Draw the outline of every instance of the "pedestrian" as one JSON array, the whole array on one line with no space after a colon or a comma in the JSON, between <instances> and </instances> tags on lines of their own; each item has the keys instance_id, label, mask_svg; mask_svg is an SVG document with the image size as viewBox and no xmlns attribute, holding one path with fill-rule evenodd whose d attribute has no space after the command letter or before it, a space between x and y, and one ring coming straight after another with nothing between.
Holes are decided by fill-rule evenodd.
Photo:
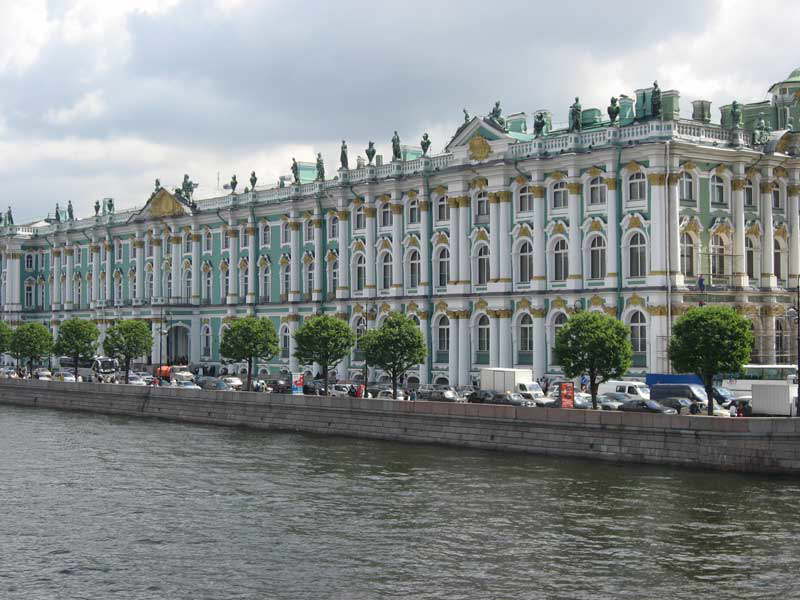
<instances>
[{"instance_id":1,"label":"pedestrian","mask_svg":"<svg viewBox=\"0 0 800 600\"><path fill-rule=\"evenodd\" d=\"M417 399L417 394L416 390L412 390L409 397L411 402L415 402Z\"/></svg>"},{"instance_id":2,"label":"pedestrian","mask_svg":"<svg viewBox=\"0 0 800 600\"><path fill-rule=\"evenodd\" d=\"M693 415L697 415L700 413L700 409L696 399L693 399L690 405L689 410L690 414Z\"/></svg>"},{"instance_id":3,"label":"pedestrian","mask_svg":"<svg viewBox=\"0 0 800 600\"><path fill-rule=\"evenodd\" d=\"M732 417L742 416L738 414L741 410L741 407L736 405L738 404L734 402L731 402L729 408L729 413L731 417Z\"/></svg>"},{"instance_id":4,"label":"pedestrian","mask_svg":"<svg viewBox=\"0 0 800 600\"><path fill-rule=\"evenodd\" d=\"M745 416L745 412L744 408L745 402L743 401L738 401L736 408L736 416L741 417Z\"/></svg>"}]
</instances>

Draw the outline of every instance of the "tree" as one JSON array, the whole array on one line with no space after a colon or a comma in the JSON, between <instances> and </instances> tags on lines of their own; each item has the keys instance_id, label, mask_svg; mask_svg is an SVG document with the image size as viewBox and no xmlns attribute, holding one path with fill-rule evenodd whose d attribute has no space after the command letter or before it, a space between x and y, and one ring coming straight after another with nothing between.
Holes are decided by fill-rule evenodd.
<instances>
[{"instance_id":1,"label":"tree","mask_svg":"<svg viewBox=\"0 0 800 600\"><path fill-rule=\"evenodd\" d=\"M330 370L335 368L343 358L349 354L355 342L355 335L348 325L340 319L327 315L319 315L307 319L294 333L296 348L294 355L301 364L318 363L322 371L322 375L324 382L324 392L327 396L328 388L328 375Z\"/></svg>"},{"instance_id":2,"label":"tree","mask_svg":"<svg viewBox=\"0 0 800 600\"><path fill-rule=\"evenodd\" d=\"M110 357L121 361L124 366L125 376L125 383L129 382L130 363L134 358L145 355L151 352L153 341L151 329L149 324L140 320L124 320L115 324L108 329L103 343L104 352Z\"/></svg>"},{"instance_id":3,"label":"tree","mask_svg":"<svg viewBox=\"0 0 800 600\"><path fill-rule=\"evenodd\" d=\"M65 321L61 324L54 348L56 354L70 357L73 362L75 380L78 381L78 366L79 360L90 360L95 356L98 346L99 330L93 322L83 319L73 318Z\"/></svg>"},{"instance_id":4,"label":"tree","mask_svg":"<svg viewBox=\"0 0 800 600\"><path fill-rule=\"evenodd\" d=\"M18 370L21 363L25 364L27 362L29 366L29 372L32 371L33 363L41 360L42 358L51 354L53 346L52 334L47 327L40 323L31 322L21 325L15 329L11 336L9 346L9 350L12 355L16 359Z\"/></svg>"},{"instance_id":5,"label":"tree","mask_svg":"<svg viewBox=\"0 0 800 600\"><path fill-rule=\"evenodd\" d=\"M625 374L632 364L632 346L630 340L630 329L617 319L601 312L593 311L581 311L571 316L558 331L555 342L555 353L566 376L571 378L588 375L593 408L597 410L597 390L600 383L619 377Z\"/></svg>"},{"instance_id":6,"label":"tree","mask_svg":"<svg viewBox=\"0 0 800 600\"><path fill-rule=\"evenodd\" d=\"M730 307L720 306L693 307L675 322L669 345L670 360L675 370L679 372L697 374L703 381L708 399L708 416L713 415L713 383L715 375L722 373L736 373L749 361L754 338L749 320Z\"/></svg>"},{"instance_id":7,"label":"tree","mask_svg":"<svg viewBox=\"0 0 800 600\"><path fill-rule=\"evenodd\" d=\"M427 353L426 347L419 327L414 320L400 313L391 313L380 328L368 331L361 339L361 347L364 351L366 360L372 365L377 366L386 372L392 379L393 396L397 398L397 383L399 378L412 367L421 363L425 360Z\"/></svg>"},{"instance_id":8,"label":"tree","mask_svg":"<svg viewBox=\"0 0 800 600\"><path fill-rule=\"evenodd\" d=\"M4 321L0 321L0 355L6 352L9 350L13 332L12 328Z\"/></svg>"},{"instance_id":9,"label":"tree","mask_svg":"<svg viewBox=\"0 0 800 600\"><path fill-rule=\"evenodd\" d=\"M278 341L274 326L269 318L246 317L233 320L229 328L224 329L220 345L220 352L223 357L236 361L246 360L248 365L246 390L250 391L251 387L253 364L255 359L268 360L279 351Z\"/></svg>"}]
</instances>

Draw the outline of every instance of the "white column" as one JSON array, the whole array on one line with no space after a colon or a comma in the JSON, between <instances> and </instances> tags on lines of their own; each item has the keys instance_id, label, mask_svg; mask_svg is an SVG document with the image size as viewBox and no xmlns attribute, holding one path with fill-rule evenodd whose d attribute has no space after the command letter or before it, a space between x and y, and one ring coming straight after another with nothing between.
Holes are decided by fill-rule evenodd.
<instances>
[{"instance_id":1,"label":"white column","mask_svg":"<svg viewBox=\"0 0 800 600\"><path fill-rule=\"evenodd\" d=\"M469 326L470 322L467 311L462 311L461 317L458 321L459 335L459 340L458 351L459 355L458 364L458 385L467 385L471 383L469 373L471 366L471 350Z\"/></svg>"},{"instance_id":2,"label":"white column","mask_svg":"<svg viewBox=\"0 0 800 600\"><path fill-rule=\"evenodd\" d=\"M431 216L429 196L425 195L419 202L420 216L420 224L421 228L419 237L420 241L421 261L420 283L419 290L420 295L425 295L429 286L433 285L431 280L432 276L431 267L431 244L428 233L430 228L430 220ZM420 382L427 382L427 377L425 380Z\"/></svg>"},{"instance_id":3,"label":"white column","mask_svg":"<svg viewBox=\"0 0 800 600\"><path fill-rule=\"evenodd\" d=\"M92 295L94 307L102 306L100 299L100 275L101 265L100 261L101 257L100 250L100 244L95 237L90 247L92 272Z\"/></svg>"},{"instance_id":4,"label":"white column","mask_svg":"<svg viewBox=\"0 0 800 600\"><path fill-rule=\"evenodd\" d=\"M461 289L468 289L472 282L472 278L470 272L470 255L471 249L469 239L470 213L471 201L470 195L464 195L459 198L458 203L458 214L459 212L457 235L459 239L459 270L458 281L460 286L467 286Z\"/></svg>"},{"instance_id":5,"label":"white column","mask_svg":"<svg viewBox=\"0 0 800 600\"><path fill-rule=\"evenodd\" d=\"M54 295L53 302L55 311L61 308L62 301L61 269L62 261L62 256L63 248L54 248L53 252L54 262L54 270L53 274L54 286ZM9 262L7 268L7 283L10 297L13 290L13 283L11 270L10 268L12 259L9 258ZM14 253L10 253L6 256L11 257Z\"/></svg>"},{"instance_id":6,"label":"white column","mask_svg":"<svg viewBox=\"0 0 800 600\"><path fill-rule=\"evenodd\" d=\"M171 297L176 300L183 296L182 268L182 237L176 225L173 229L173 235L170 236L171 256L171 274L172 282ZM190 299L183 299L187 303Z\"/></svg>"},{"instance_id":7,"label":"white column","mask_svg":"<svg viewBox=\"0 0 800 600\"><path fill-rule=\"evenodd\" d=\"M145 294L145 246L144 238L140 232L135 240L134 238L133 244L136 249L136 271L135 275L136 281L136 303L141 304L144 302Z\"/></svg>"},{"instance_id":8,"label":"white column","mask_svg":"<svg viewBox=\"0 0 800 600\"><path fill-rule=\"evenodd\" d=\"M153 300L159 303L163 302L162 274L163 253L161 231L155 230L152 235L152 239L151 243L153 247Z\"/></svg>"},{"instance_id":9,"label":"white column","mask_svg":"<svg viewBox=\"0 0 800 600\"><path fill-rule=\"evenodd\" d=\"M800 185L798 185L798 174L800 174L800 169L794 168L791 172L791 181L787 188L787 208L789 216L790 235L789 242L788 287L796 289L798 285L798 278L800 275Z\"/></svg>"},{"instance_id":10,"label":"white column","mask_svg":"<svg viewBox=\"0 0 800 600\"><path fill-rule=\"evenodd\" d=\"M616 284L616 279L619 275L619 266L617 262L618 234L618 229L619 217L617 209L617 193L618 195L616 175L612 170L613 163L606 165L609 170L608 175L604 180L607 190L606 197L608 220L606 229L607 245L606 261L607 269L607 273L606 286L612 286ZM545 373L543 371L536 376L541 376Z\"/></svg>"},{"instance_id":11,"label":"white column","mask_svg":"<svg viewBox=\"0 0 800 600\"><path fill-rule=\"evenodd\" d=\"M340 206L337 216L339 221L338 226L339 273L339 285L336 291L336 297L342 299L350 298L350 271L349 234L349 222L350 212L344 206ZM370 269L374 269L374 265L367 264L367 272L369 275Z\"/></svg>"},{"instance_id":12,"label":"white column","mask_svg":"<svg viewBox=\"0 0 800 600\"><path fill-rule=\"evenodd\" d=\"M448 311L450 337L448 355L448 378L451 385L458 385L459 361L459 350L460 346L459 339L459 311Z\"/></svg>"},{"instance_id":13,"label":"white column","mask_svg":"<svg viewBox=\"0 0 800 600\"><path fill-rule=\"evenodd\" d=\"M761 201L761 210L763 234L761 247L762 263L762 268L761 287L773 288L777 286L777 281L774 272L774 234L772 204L772 182L770 178L770 169L766 168L760 183Z\"/></svg>"},{"instance_id":14,"label":"white column","mask_svg":"<svg viewBox=\"0 0 800 600\"><path fill-rule=\"evenodd\" d=\"M668 263L673 286L681 287L684 285L684 278L680 266L680 232L679 225L680 215L679 176L675 172L669 175L668 187L666 191L668 204L667 247L669 261Z\"/></svg>"},{"instance_id":15,"label":"white column","mask_svg":"<svg viewBox=\"0 0 800 600\"><path fill-rule=\"evenodd\" d=\"M199 305L201 300L202 273L201 266L201 249L202 233L196 224L193 229L192 236L192 294L191 303L195 305ZM199 356L201 351L199 337L198 342L197 355ZM194 343L192 346L194 354Z\"/></svg>"},{"instance_id":16,"label":"white column","mask_svg":"<svg viewBox=\"0 0 800 600\"><path fill-rule=\"evenodd\" d=\"M580 209L581 191L582 185L576 181L572 181L567 184L568 189L569 239L569 252L568 256L569 262L569 289L579 289L583 286L582 261Z\"/></svg>"},{"instance_id":17,"label":"white column","mask_svg":"<svg viewBox=\"0 0 800 600\"><path fill-rule=\"evenodd\" d=\"M105 290L106 305L111 305L113 278L113 267L114 263L113 256L113 240L105 240L106 260L106 267ZM69 280L67 283L67 288L69 291Z\"/></svg>"},{"instance_id":18,"label":"white column","mask_svg":"<svg viewBox=\"0 0 800 600\"><path fill-rule=\"evenodd\" d=\"M403 295L403 248L402 244L403 232L403 206L399 192L393 191L391 208L392 216L392 235L393 239L392 248L392 296L399 296Z\"/></svg>"},{"instance_id":19,"label":"white column","mask_svg":"<svg viewBox=\"0 0 800 600\"><path fill-rule=\"evenodd\" d=\"M294 354L296 350L296 343L294 335L297 330L299 322L299 315L295 314L290 314L288 324L290 336L289 341L289 368L292 373L299 372L299 364L297 358L295 358Z\"/></svg>"},{"instance_id":20,"label":"white column","mask_svg":"<svg viewBox=\"0 0 800 600\"><path fill-rule=\"evenodd\" d=\"M239 231L232 217L227 234L229 238L229 272L230 276L229 283L229 293L226 301L228 305L235 305L239 303L239 265L240 255L239 250L240 246ZM295 277L295 271L294 264L292 266L292 277ZM294 255L292 259L294 262Z\"/></svg>"},{"instance_id":21,"label":"white column","mask_svg":"<svg viewBox=\"0 0 800 600\"><path fill-rule=\"evenodd\" d=\"M12 311L16 311L21 310L21 273L20 266L22 255L19 250L13 250L6 253L8 262L7 265L7 287L10 306L7 308Z\"/></svg>"},{"instance_id":22,"label":"white column","mask_svg":"<svg viewBox=\"0 0 800 600\"><path fill-rule=\"evenodd\" d=\"M499 326L499 366L505 368L509 368L513 367L511 332L511 327L510 323L512 312L509 308L497 311Z\"/></svg>"},{"instance_id":23,"label":"white column","mask_svg":"<svg viewBox=\"0 0 800 600\"><path fill-rule=\"evenodd\" d=\"M154 365L158 365L159 361L160 343L160 332L162 324L154 319L151 323L151 333L153 341L151 352L151 363Z\"/></svg>"},{"instance_id":24,"label":"white column","mask_svg":"<svg viewBox=\"0 0 800 600\"><path fill-rule=\"evenodd\" d=\"M745 256L745 230L744 205L744 190L746 183L744 176L744 163L735 163L734 168L734 178L732 182L733 236L733 273L732 286L737 287L745 287L749 285L749 280L746 269Z\"/></svg>"},{"instance_id":25,"label":"white column","mask_svg":"<svg viewBox=\"0 0 800 600\"><path fill-rule=\"evenodd\" d=\"M67 245L64 250L66 257L66 294L65 309L69 310L73 308L74 304L74 249L71 245Z\"/></svg>"},{"instance_id":26,"label":"white column","mask_svg":"<svg viewBox=\"0 0 800 600\"><path fill-rule=\"evenodd\" d=\"M489 211L490 239L490 282L497 282L500 278L500 268L501 257L500 244L500 215L499 194L495 192L488 193Z\"/></svg>"},{"instance_id":27,"label":"white column","mask_svg":"<svg viewBox=\"0 0 800 600\"><path fill-rule=\"evenodd\" d=\"M648 272L648 278L651 284L661 284L666 274L666 229L668 221L665 193L665 175L661 173L653 173L648 176L651 194L650 243L650 266Z\"/></svg>"},{"instance_id":28,"label":"white column","mask_svg":"<svg viewBox=\"0 0 800 600\"><path fill-rule=\"evenodd\" d=\"M499 202L498 206L499 216L498 230L499 242L499 281L501 289L507 291L511 290L512 278L511 270L512 264L510 231L511 213L512 193L507 190L498 192L497 197ZM494 239L494 229L492 237Z\"/></svg>"},{"instance_id":29,"label":"white column","mask_svg":"<svg viewBox=\"0 0 800 600\"><path fill-rule=\"evenodd\" d=\"M321 213L317 210L314 215L313 223L314 231L314 265L312 299L316 302L322 300L323 278L323 272L326 262L323 254L322 237L323 233L322 228L322 218Z\"/></svg>"},{"instance_id":30,"label":"white column","mask_svg":"<svg viewBox=\"0 0 800 600\"><path fill-rule=\"evenodd\" d=\"M190 342L189 355L189 359L191 363L196 364L200 362L201 358L202 343L201 338L201 329L202 325L200 315L191 316Z\"/></svg>"},{"instance_id":31,"label":"white column","mask_svg":"<svg viewBox=\"0 0 800 600\"><path fill-rule=\"evenodd\" d=\"M430 338L430 322L427 313L417 313L420 320L420 327L425 347L428 348L428 341ZM430 358L433 363L432 357L428 357L420 365L420 369L419 371L421 384L428 383L430 378L428 363L429 358ZM435 354L435 348L431 347L431 351Z\"/></svg>"},{"instance_id":32,"label":"white column","mask_svg":"<svg viewBox=\"0 0 800 600\"><path fill-rule=\"evenodd\" d=\"M499 346L500 348L499 334L500 320L497 314L498 310L488 310L490 328L489 333L490 334L489 345L490 350L489 363L489 367L500 367L500 355Z\"/></svg>"},{"instance_id":33,"label":"white column","mask_svg":"<svg viewBox=\"0 0 800 600\"><path fill-rule=\"evenodd\" d=\"M303 266L300 242L300 229L302 224L296 220L289 223L290 235L291 269L290 278L289 302L299 301L301 297L301 288L300 284Z\"/></svg>"},{"instance_id":34,"label":"white column","mask_svg":"<svg viewBox=\"0 0 800 600\"><path fill-rule=\"evenodd\" d=\"M376 243L377 223L376 216L377 210L374 204L374 199L368 192L365 196L365 206L364 210L365 214L366 238L366 268L365 295L368 297L376 297Z\"/></svg>"},{"instance_id":35,"label":"white column","mask_svg":"<svg viewBox=\"0 0 800 600\"><path fill-rule=\"evenodd\" d=\"M450 280L447 286L458 285L460 278L459 256L462 250L466 245L466 240L461 240L459 224L460 214L458 209L459 201L459 197L448 197L447 201L449 213L449 241L450 263Z\"/></svg>"},{"instance_id":36,"label":"white column","mask_svg":"<svg viewBox=\"0 0 800 600\"><path fill-rule=\"evenodd\" d=\"M533 288L536 290L542 290L546 289L546 253L545 234L544 230L546 202L545 197L545 188L541 183L540 179L541 175L537 173L533 176L538 183L531 185L534 197L533 250L534 267L533 278Z\"/></svg>"},{"instance_id":37,"label":"white column","mask_svg":"<svg viewBox=\"0 0 800 600\"><path fill-rule=\"evenodd\" d=\"M547 358L548 351L545 330L545 313L543 308L536 308L531 311L533 326L533 375L535 379L544 376L546 372Z\"/></svg>"}]
</instances>

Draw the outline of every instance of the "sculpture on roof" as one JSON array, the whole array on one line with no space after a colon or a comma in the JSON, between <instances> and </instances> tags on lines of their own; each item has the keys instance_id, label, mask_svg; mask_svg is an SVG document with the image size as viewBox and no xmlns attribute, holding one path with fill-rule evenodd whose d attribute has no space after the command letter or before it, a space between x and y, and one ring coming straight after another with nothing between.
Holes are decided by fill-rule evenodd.
<instances>
[{"instance_id":1,"label":"sculpture on roof","mask_svg":"<svg viewBox=\"0 0 800 600\"><path fill-rule=\"evenodd\" d=\"M251 186L251 191L255 191L256 184L258 179L255 173L255 171L252 171L249 179Z\"/></svg>"},{"instance_id":2,"label":"sculpture on roof","mask_svg":"<svg viewBox=\"0 0 800 600\"><path fill-rule=\"evenodd\" d=\"M395 161L401 160L400 138L397 131L395 131L392 140L392 156L393 156L392 160Z\"/></svg>"},{"instance_id":3,"label":"sculpture on roof","mask_svg":"<svg viewBox=\"0 0 800 600\"><path fill-rule=\"evenodd\" d=\"M619 115L620 111L620 107L618 103L618 99L615 97L611 97L610 104L607 108L607 113L609 117L611 126L614 126Z\"/></svg>"},{"instance_id":4,"label":"sculpture on roof","mask_svg":"<svg viewBox=\"0 0 800 600\"><path fill-rule=\"evenodd\" d=\"M502 110L500 106L500 102L501 101L497 100L488 117L489 121L496 125L500 130L507 131L506 123L503 117L501 116Z\"/></svg>"},{"instance_id":5,"label":"sculpture on roof","mask_svg":"<svg viewBox=\"0 0 800 600\"><path fill-rule=\"evenodd\" d=\"M157 178L155 179L154 188L154 194L158 192L162 188L161 183L159 178Z\"/></svg>"},{"instance_id":6,"label":"sculpture on roof","mask_svg":"<svg viewBox=\"0 0 800 600\"><path fill-rule=\"evenodd\" d=\"M112 198L108 198L106 199L107 205L107 210L108 214L113 214L114 212L114 199Z\"/></svg>"},{"instance_id":7,"label":"sculpture on roof","mask_svg":"<svg viewBox=\"0 0 800 600\"><path fill-rule=\"evenodd\" d=\"M324 181L325 177L324 164L322 154L318 152L316 162L316 181Z\"/></svg>"},{"instance_id":8,"label":"sculpture on roof","mask_svg":"<svg viewBox=\"0 0 800 600\"><path fill-rule=\"evenodd\" d=\"M283 176L280 176L278 182L278 188L285 188L285 181Z\"/></svg>"},{"instance_id":9,"label":"sculpture on roof","mask_svg":"<svg viewBox=\"0 0 800 600\"><path fill-rule=\"evenodd\" d=\"M238 184L237 177L235 174L233 174L230 181L229 186L231 190L231 194L235 194L235 191Z\"/></svg>"},{"instance_id":10,"label":"sculpture on roof","mask_svg":"<svg viewBox=\"0 0 800 600\"><path fill-rule=\"evenodd\" d=\"M58 202L57 204L56 202L55 209L55 219L57 223L61 223L61 213Z\"/></svg>"},{"instance_id":11,"label":"sculpture on roof","mask_svg":"<svg viewBox=\"0 0 800 600\"><path fill-rule=\"evenodd\" d=\"M753 145L765 145L769 140L771 132L771 128L766 124L763 113L760 113L759 119L753 133Z\"/></svg>"},{"instance_id":12,"label":"sculpture on roof","mask_svg":"<svg viewBox=\"0 0 800 600\"><path fill-rule=\"evenodd\" d=\"M376 151L374 147L374 142L370 141L368 143L368 147L365 151L368 161L368 165L372 165L372 162L376 153Z\"/></svg>"},{"instance_id":13,"label":"sculpture on roof","mask_svg":"<svg viewBox=\"0 0 800 600\"><path fill-rule=\"evenodd\" d=\"M98 200L96 200L94 206L95 215L96 217L99 216L100 210L100 201ZM155 181L158 183L158 180Z\"/></svg>"},{"instance_id":14,"label":"sculpture on roof","mask_svg":"<svg viewBox=\"0 0 800 600\"><path fill-rule=\"evenodd\" d=\"M582 111L581 106L579 101L579 97L575 97L575 102L570 106L569 115L569 130L577 132L581 131L582 127L581 117Z\"/></svg>"},{"instance_id":15,"label":"sculpture on roof","mask_svg":"<svg viewBox=\"0 0 800 600\"><path fill-rule=\"evenodd\" d=\"M543 113L540 112L535 114L534 121L534 136L537 137L541 136L544 131L546 125L546 121L545 117Z\"/></svg>"},{"instance_id":16,"label":"sculpture on roof","mask_svg":"<svg viewBox=\"0 0 800 600\"><path fill-rule=\"evenodd\" d=\"M187 201L191 200L196 184L191 181L188 174L184 174L182 183L181 188L183 198Z\"/></svg>"},{"instance_id":17,"label":"sculpture on roof","mask_svg":"<svg viewBox=\"0 0 800 600\"><path fill-rule=\"evenodd\" d=\"M341 169L348 170L349 166L348 165L348 156L347 152L348 152L346 141L342 140L340 155L340 159Z\"/></svg>"},{"instance_id":18,"label":"sculpture on roof","mask_svg":"<svg viewBox=\"0 0 800 600\"><path fill-rule=\"evenodd\" d=\"M738 129L741 127L742 114L741 105L734 99L731 105L731 128Z\"/></svg>"},{"instance_id":19,"label":"sculpture on roof","mask_svg":"<svg viewBox=\"0 0 800 600\"><path fill-rule=\"evenodd\" d=\"M71 200L69 200L67 210L68 218L69 222L74 220L74 216L73 207Z\"/></svg>"},{"instance_id":20,"label":"sculpture on roof","mask_svg":"<svg viewBox=\"0 0 800 600\"><path fill-rule=\"evenodd\" d=\"M652 115L655 117L660 117L661 115L662 104L661 101L661 91L658 85L657 81L654 81L653 88L651 95L651 103Z\"/></svg>"},{"instance_id":21,"label":"sculpture on roof","mask_svg":"<svg viewBox=\"0 0 800 600\"><path fill-rule=\"evenodd\" d=\"M6 215L6 224L9 225L14 225L14 221L12 211L10 206L9 205Z\"/></svg>"},{"instance_id":22,"label":"sculpture on roof","mask_svg":"<svg viewBox=\"0 0 800 600\"><path fill-rule=\"evenodd\" d=\"M427 156L428 150L431 144L431 141L427 132L425 132L422 137L421 142L421 147L423 152L423 156Z\"/></svg>"},{"instance_id":23,"label":"sculpture on roof","mask_svg":"<svg viewBox=\"0 0 800 600\"><path fill-rule=\"evenodd\" d=\"M465 125L467 123L471 120L469 113L466 108L463 108L464 120Z\"/></svg>"},{"instance_id":24,"label":"sculpture on roof","mask_svg":"<svg viewBox=\"0 0 800 600\"><path fill-rule=\"evenodd\" d=\"M294 184L298 185L300 183L299 168L295 158L292 158L292 162L291 171L293 176L294 182Z\"/></svg>"}]
</instances>

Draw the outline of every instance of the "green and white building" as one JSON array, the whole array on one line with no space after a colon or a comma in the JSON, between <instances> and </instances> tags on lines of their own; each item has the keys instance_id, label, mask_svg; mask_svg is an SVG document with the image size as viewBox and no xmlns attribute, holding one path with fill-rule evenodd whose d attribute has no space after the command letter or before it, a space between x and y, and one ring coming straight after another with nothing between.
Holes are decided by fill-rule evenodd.
<instances>
[{"instance_id":1,"label":"green and white building","mask_svg":"<svg viewBox=\"0 0 800 600\"><path fill-rule=\"evenodd\" d=\"M647 88L619 98L619 113L613 125L598 108L573 110L570 128L553 128L549 111L500 117L497 107L486 117L465 118L442 154L431 156L404 146L394 161L339 169L333 179L315 180L315 165L300 164L297 183L189 201L162 188L141 208L115 211L105 202L96 216L71 220L66 215L21 226L5 223L1 230L2 274L0 301L3 318L13 323L39 320L56 332L62 320L75 316L97 321L103 329L117 319L149 319L156 337L150 361L219 364L220 334L230 319L247 314L270 317L279 333L283 351L261 370L267 372L306 370L293 359L293 332L304 319L319 312L337 315L359 332L379 325L388 312L399 311L416 317L429 348L429 358L411 376L420 382L470 384L481 366L530 367L536 376L560 372L551 350L556 329L576 310L602 310L631 325L635 373L668 371L666 344L672 320L698 302L731 304L751 318L758 340L753 359L766 363L795 361L794 324L787 316L800 276L800 68L770 88L770 101L721 108L721 124L711 123L709 102L694 101L691 119L680 116L678 91ZM338 368L341 379L357 379L364 370L358 350Z\"/></svg>"}]
</instances>

